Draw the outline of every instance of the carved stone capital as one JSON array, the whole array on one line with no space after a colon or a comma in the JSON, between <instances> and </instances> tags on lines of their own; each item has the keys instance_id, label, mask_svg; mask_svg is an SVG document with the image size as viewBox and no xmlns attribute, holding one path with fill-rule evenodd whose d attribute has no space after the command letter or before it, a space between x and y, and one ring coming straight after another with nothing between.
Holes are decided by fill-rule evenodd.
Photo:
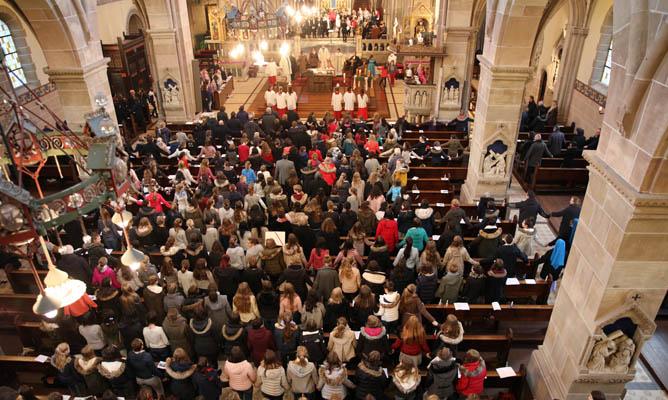
<instances>
[{"instance_id":1,"label":"carved stone capital","mask_svg":"<svg viewBox=\"0 0 668 400\"><path fill-rule=\"evenodd\" d=\"M80 68L62 68L56 69L48 67L44 67L44 72L49 76L49 80L53 82L77 81L85 79L91 75L102 70L106 71L108 64L111 60L109 57L105 57Z\"/></svg>"},{"instance_id":2,"label":"carved stone capital","mask_svg":"<svg viewBox=\"0 0 668 400\"><path fill-rule=\"evenodd\" d=\"M489 71L493 79L511 80L524 82L531 76L532 68L528 66L500 65L497 65L483 55L478 55L477 57L480 62L481 67Z\"/></svg>"}]
</instances>

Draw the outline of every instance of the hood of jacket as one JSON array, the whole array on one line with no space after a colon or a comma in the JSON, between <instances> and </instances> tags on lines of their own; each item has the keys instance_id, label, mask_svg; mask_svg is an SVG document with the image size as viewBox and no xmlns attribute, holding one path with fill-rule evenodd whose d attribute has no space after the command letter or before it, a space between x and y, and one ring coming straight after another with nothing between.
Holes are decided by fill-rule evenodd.
<instances>
[{"instance_id":1,"label":"hood of jacket","mask_svg":"<svg viewBox=\"0 0 668 400\"><path fill-rule=\"evenodd\" d=\"M388 249L386 245L382 245L384 246L372 246L370 247L370 251L374 253L385 252L387 252L387 248Z\"/></svg>"},{"instance_id":2,"label":"hood of jacket","mask_svg":"<svg viewBox=\"0 0 668 400\"><path fill-rule=\"evenodd\" d=\"M325 383L331 386L336 386L340 385L344 382L347 377L347 373L346 369L341 367L332 369L331 371L327 368L328 364L325 362L319 371L319 375L321 379L325 381Z\"/></svg>"},{"instance_id":3,"label":"hood of jacket","mask_svg":"<svg viewBox=\"0 0 668 400\"><path fill-rule=\"evenodd\" d=\"M315 365L311 362L307 362L305 366L300 365L293 361L288 364L288 371L300 378L304 378L311 374L315 369Z\"/></svg>"},{"instance_id":4,"label":"hood of jacket","mask_svg":"<svg viewBox=\"0 0 668 400\"><path fill-rule=\"evenodd\" d=\"M374 284L383 284L386 280L386 274L380 271L366 271L362 274L362 278L367 281Z\"/></svg>"},{"instance_id":5,"label":"hood of jacket","mask_svg":"<svg viewBox=\"0 0 668 400\"><path fill-rule=\"evenodd\" d=\"M383 373L382 367L377 370L369 368L364 362L358 364L357 368L367 374L377 378L383 375L384 371Z\"/></svg>"},{"instance_id":6,"label":"hood of jacket","mask_svg":"<svg viewBox=\"0 0 668 400\"><path fill-rule=\"evenodd\" d=\"M145 237L149 235L153 232L153 228L151 224L146 225L148 226L143 227L139 227L136 229L136 233L138 237Z\"/></svg>"},{"instance_id":7,"label":"hood of jacket","mask_svg":"<svg viewBox=\"0 0 668 400\"><path fill-rule=\"evenodd\" d=\"M462 375L470 378L479 376L485 369L485 363L482 358L478 361L463 364Z\"/></svg>"},{"instance_id":8,"label":"hood of jacket","mask_svg":"<svg viewBox=\"0 0 668 400\"><path fill-rule=\"evenodd\" d=\"M426 208L419 208L415 210L415 214L419 219L424 220L428 219L433 216L434 210L430 207Z\"/></svg>"},{"instance_id":9,"label":"hood of jacket","mask_svg":"<svg viewBox=\"0 0 668 400\"><path fill-rule=\"evenodd\" d=\"M484 229L479 231L479 235L484 239L495 239L501 236L502 230L500 227L493 226L493 229L490 225L490 227L485 227Z\"/></svg>"},{"instance_id":10,"label":"hood of jacket","mask_svg":"<svg viewBox=\"0 0 668 400\"><path fill-rule=\"evenodd\" d=\"M236 326L224 325L222 329L222 335L224 339L230 341L234 341L238 339L243 333L243 327L239 326Z\"/></svg>"},{"instance_id":11,"label":"hood of jacket","mask_svg":"<svg viewBox=\"0 0 668 400\"><path fill-rule=\"evenodd\" d=\"M265 260L271 259L275 257L281 252L282 248L277 246L278 247L268 248L264 248L261 253L261 257L264 261Z\"/></svg>"},{"instance_id":12,"label":"hood of jacket","mask_svg":"<svg viewBox=\"0 0 668 400\"><path fill-rule=\"evenodd\" d=\"M496 272L494 270L490 269L488 272L488 275L493 278L505 278L507 275L507 271L504 269L500 271Z\"/></svg>"},{"instance_id":13,"label":"hood of jacket","mask_svg":"<svg viewBox=\"0 0 668 400\"><path fill-rule=\"evenodd\" d=\"M212 325L212 322L210 318L208 318L205 320L196 320L192 318L189 324L194 333L199 335L206 334L210 329Z\"/></svg>"},{"instance_id":14,"label":"hood of jacket","mask_svg":"<svg viewBox=\"0 0 668 400\"><path fill-rule=\"evenodd\" d=\"M435 374L443 374L455 371L457 368L457 364L455 358L446 359L442 359L437 356L433 359L432 359L428 366L428 370Z\"/></svg>"},{"instance_id":15,"label":"hood of jacket","mask_svg":"<svg viewBox=\"0 0 668 400\"><path fill-rule=\"evenodd\" d=\"M194 364L189 365L185 364L177 363L172 363L166 367L166 371L168 375L172 378L176 380L182 380L190 378L196 370L196 365Z\"/></svg>"},{"instance_id":16,"label":"hood of jacket","mask_svg":"<svg viewBox=\"0 0 668 400\"><path fill-rule=\"evenodd\" d=\"M110 362L102 361L98 366L98 372L104 377L108 379L112 379L120 377L124 373L125 369L125 363L121 361L114 361Z\"/></svg>"},{"instance_id":17,"label":"hood of jacket","mask_svg":"<svg viewBox=\"0 0 668 400\"><path fill-rule=\"evenodd\" d=\"M460 321L458 321L458 336L455 338L450 337L446 335L442 332L439 333L439 339L445 343L455 345L455 344L459 344L463 340L464 330L462 325Z\"/></svg>"},{"instance_id":18,"label":"hood of jacket","mask_svg":"<svg viewBox=\"0 0 668 400\"><path fill-rule=\"evenodd\" d=\"M94 357L88 360L85 360L82 355L76 355L74 362L74 367L76 371L80 374L84 376L89 375L93 373L98 371L98 367L102 359L98 357Z\"/></svg>"},{"instance_id":19,"label":"hood of jacket","mask_svg":"<svg viewBox=\"0 0 668 400\"><path fill-rule=\"evenodd\" d=\"M518 232L520 232L525 235L532 236L534 236L536 232L537 231L533 228L528 228L518 227Z\"/></svg>"},{"instance_id":20,"label":"hood of jacket","mask_svg":"<svg viewBox=\"0 0 668 400\"><path fill-rule=\"evenodd\" d=\"M390 292L392 293L383 294L380 298L380 303L379 301L380 306L387 308L391 308L396 306L399 302L400 298L400 294L397 292Z\"/></svg>"},{"instance_id":21,"label":"hood of jacket","mask_svg":"<svg viewBox=\"0 0 668 400\"><path fill-rule=\"evenodd\" d=\"M386 335L386 329L383 325L379 328L371 328L365 327L360 331L360 335L365 337L365 339L370 340L378 340L384 338Z\"/></svg>"}]
</instances>

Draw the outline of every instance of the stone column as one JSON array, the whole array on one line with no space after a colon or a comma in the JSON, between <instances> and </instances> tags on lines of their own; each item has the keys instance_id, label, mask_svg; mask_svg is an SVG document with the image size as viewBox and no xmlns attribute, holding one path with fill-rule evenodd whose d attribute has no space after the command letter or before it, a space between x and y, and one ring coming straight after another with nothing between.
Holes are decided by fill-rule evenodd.
<instances>
[{"instance_id":1,"label":"stone column","mask_svg":"<svg viewBox=\"0 0 668 400\"><path fill-rule=\"evenodd\" d=\"M470 89L470 76L472 72L474 52L471 48L472 44L471 38L475 32L471 27L453 27L447 29L447 39L445 42L447 56L443 60L443 75L439 87L440 94L438 108L438 116L440 120L451 120L456 117L461 110L465 108L465 105L468 98L466 94ZM454 77L459 83L459 94L458 98L447 99L444 95L444 83Z\"/></svg>"},{"instance_id":2,"label":"stone column","mask_svg":"<svg viewBox=\"0 0 668 400\"><path fill-rule=\"evenodd\" d=\"M489 195L497 199L504 199L510 182L513 157L515 151L522 103L526 82L531 72L529 65L535 34L548 0L515 0L504 2L488 2L485 44L483 54L479 56L481 67L474 131L470 143L470 154L466 180L462 188L462 197L465 202L472 202L484 195ZM488 154L488 147L498 141L503 143L495 146L497 154Z\"/></svg>"},{"instance_id":3,"label":"stone column","mask_svg":"<svg viewBox=\"0 0 668 400\"><path fill-rule=\"evenodd\" d=\"M569 24L567 27L565 44L563 53L559 68L559 76L556 83L555 92L559 112L558 119L560 123L569 123L566 120L570 107L574 87L579 65L581 59L584 43L590 29L584 27L574 26Z\"/></svg>"},{"instance_id":4,"label":"stone column","mask_svg":"<svg viewBox=\"0 0 668 400\"><path fill-rule=\"evenodd\" d=\"M631 381L635 373L635 363L645 340L653 333L655 326L653 321L668 287L668 230L668 194L649 194L639 192L594 152L584 152L590 164L589 184L573 244L543 345L533 353L528 369L528 379L535 399L585 399L591 390L602 390L608 399L620 399L626 382ZM610 349L599 350L606 347L606 336L602 328L623 318L630 318L638 328L636 333L627 335L634 343L627 354L622 353L622 338L616 340Z\"/></svg>"},{"instance_id":5,"label":"stone column","mask_svg":"<svg viewBox=\"0 0 668 400\"><path fill-rule=\"evenodd\" d=\"M530 67L510 66L495 66L482 54L479 58L481 69L476 110L474 130L470 143L470 154L466 181L462 188L462 197L470 202L486 194L498 199L504 199L511 176L512 156L515 152L520 113L525 84L530 74ZM505 154L505 170L501 173L495 173L485 170L484 161L487 151L487 147L497 140L501 140L507 147Z\"/></svg>"},{"instance_id":6,"label":"stone column","mask_svg":"<svg viewBox=\"0 0 668 400\"><path fill-rule=\"evenodd\" d=\"M146 41L149 51L151 70L154 76L165 117L168 122L184 122L193 118L196 112L194 91L199 89L199 82L193 82L192 60L194 59L186 0L157 0L147 5L147 14L150 28L146 32Z\"/></svg>"},{"instance_id":7,"label":"stone column","mask_svg":"<svg viewBox=\"0 0 668 400\"><path fill-rule=\"evenodd\" d=\"M99 107L95 103L95 97L99 94L105 95L110 105L105 108L115 122L116 117L107 76L107 65L111 59L101 58L83 67L44 68L44 72L49 76L49 80L55 84L62 104L63 113L62 118L68 122L68 126L75 132L81 131L85 123L85 114L93 111Z\"/></svg>"}]
</instances>

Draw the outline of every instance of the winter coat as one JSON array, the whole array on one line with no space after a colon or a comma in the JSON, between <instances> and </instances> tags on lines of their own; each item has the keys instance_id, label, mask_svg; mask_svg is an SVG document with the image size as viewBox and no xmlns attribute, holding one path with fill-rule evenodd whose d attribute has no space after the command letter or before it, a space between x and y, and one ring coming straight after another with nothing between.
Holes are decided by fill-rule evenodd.
<instances>
[{"instance_id":1,"label":"winter coat","mask_svg":"<svg viewBox=\"0 0 668 400\"><path fill-rule=\"evenodd\" d=\"M329 336L328 347L327 345L328 351L336 352L342 362L346 362L355 357L355 345L356 343L355 334L350 328L346 328L343 333L342 337L339 338L334 335L334 330Z\"/></svg>"},{"instance_id":2,"label":"winter coat","mask_svg":"<svg viewBox=\"0 0 668 400\"><path fill-rule=\"evenodd\" d=\"M437 395L439 399L446 399L455 393L455 380L457 377L458 367L459 367L454 358L444 360L436 356L429 364L428 369L428 379L431 383L426 392L431 395Z\"/></svg>"},{"instance_id":3,"label":"winter coat","mask_svg":"<svg viewBox=\"0 0 668 400\"><path fill-rule=\"evenodd\" d=\"M112 391L117 396L129 398L133 398L135 393L135 381L128 370L126 370L126 364L121 361L108 362L104 361L98 365L98 371L102 377L106 378Z\"/></svg>"},{"instance_id":4,"label":"winter coat","mask_svg":"<svg viewBox=\"0 0 668 400\"><path fill-rule=\"evenodd\" d=\"M392 269L392 262L390 259L387 246L371 246L367 262L374 260L378 263L381 271L387 272Z\"/></svg>"},{"instance_id":5,"label":"winter coat","mask_svg":"<svg viewBox=\"0 0 668 400\"><path fill-rule=\"evenodd\" d=\"M89 360L85 360L81 355L76 355L74 361L74 368L79 375L83 377L89 394L97 395L101 395L104 391L108 389L108 382L99 374L98 367L102 359L96 356Z\"/></svg>"},{"instance_id":6,"label":"winter coat","mask_svg":"<svg viewBox=\"0 0 668 400\"><path fill-rule=\"evenodd\" d=\"M275 247L273 248L266 248L262 250L261 256L262 264L263 268L267 274L274 278L278 278L285 269L286 265L282 249L281 247Z\"/></svg>"},{"instance_id":7,"label":"winter coat","mask_svg":"<svg viewBox=\"0 0 668 400\"><path fill-rule=\"evenodd\" d=\"M314 283L314 288L320 297L321 296L324 302L327 302L333 289L340 286L339 274L336 269L325 267L318 271Z\"/></svg>"},{"instance_id":8,"label":"winter coat","mask_svg":"<svg viewBox=\"0 0 668 400\"><path fill-rule=\"evenodd\" d=\"M292 327L294 329L291 336L288 338L284 338L284 326L282 322L274 323L274 327L273 336L275 345L278 352L280 356L284 359L287 357L289 359L294 358L294 354L299 343L300 332L297 326L293 324Z\"/></svg>"},{"instance_id":9,"label":"winter coat","mask_svg":"<svg viewBox=\"0 0 668 400\"><path fill-rule=\"evenodd\" d=\"M533 239L537 231L533 228L525 228L519 227L516 231L515 236L512 243L516 245L527 257L531 257L534 255L533 244Z\"/></svg>"},{"instance_id":10,"label":"winter coat","mask_svg":"<svg viewBox=\"0 0 668 400\"><path fill-rule=\"evenodd\" d=\"M247 335L247 346L250 351L250 359L258 366L263 359L266 351L268 349L276 350L276 346L271 331L264 327L257 329L249 329Z\"/></svg>"},{"instance_id":11,"label":"winter coat","mask_svg":"<svg viewBox=\"0 0 668 400\"><path fill-rule=\"evenodd\" d=\"M469 303L474 304L479 304L484 302L483 297L485 293L486 281L487 280L484 274L478 275L471 273L467 279L464 285L462 292L462 297L466 299Z\"/></svg>"},{"instance_id":12,"label":"winter coat","mask_svg":"<svg viewBox=\"0 0 668 400\"><path fill-rule=\"evenodd\" d=\"M471 246L476 249L475 254L480 258L492 258L494 255L501 242L500 239L502 232L502 228L494 226L480 230L479 235L472 243Z\"/></svg>"},{"instance_id":13,"label":"winter coat","mask_svg":"<svg viewBox=\"0 0 668 400\"><path fill-rule=\"evenodd\" d=\"M345 399L347 394L347 387L353 388L355 386L347 379L347 371L345 367L339 368L335 368L330 371L327 367L327 362L319 368L319 381L318 386L321 391L321 397L328 400L335 394L340 395L340 398Z\"/></svg>"},{"instance_id":14,"label":"winter coat","mask_svg":"<svg viewBox=\"0 0 668 400\"><path fill-rule=\"evenodd\" d=\"M516 277L518 273L517 268L517 260L518 258L522 259L525 263L528 262L528 258L517 246L513 244L508 244L510 245L504 243L499 247L497 249L494 256L495 259L499 258L503 260L504 264L504 267L507 271L509 277Z\"/></svg>"},{"instance_id":15,"label":"winter coat","mask_svg":"<svg viewBox=\"0 0 668 400\"><path fill-rule=\"evenodd\" d=\"M438 289L436 293L436 297L440 300L442 304L446 304L447 301L451 304L457 301L464 281L461 275L457 273L448 272L440 281Z\"/></svg>"},{"instance_id":16,"label":"winter coat","mask_svg":"<svg viewBox=\"0 0 668 400\"><path fill-rule=\"evenodd\" d=\"M301 264L289 264L286 270L284 270L277 283L279 285L283 282L288 282L292 284L294 288L297 295L303 300L305 301L308 290L307 283L309 280L308 274L304 268Z\"/></svg>"},{"instance_id":17,"label":"winter coat","mask_svg":"<svg viewBox=\"0 0 668 400\"><path fill-rule=\"evenodd\" d=\"M149 286L145 287L142 293L144 301L147 311L154 311L157 317L157 320L161 320L165 318L165 313L164 302L165 292L162 287L155 285L157 286Z\"/></svg>"},{"instance_id":18,"label":"winter coat","mask_svg":"<svg viewBox=\"0 0 668 400\"><path fill-rule=\"evenodd\" d=\"M483 392L484 388L484 381L487 373L484 360L482 358L478 361L463 364L464 371L461 374L456 386L457 392L463 396L467 396L471 394L479 394Z\"/></svg>"},{"instance_id":19,"label":"winter coat","mask_svg":"<svg viewBox=\"0 0 668 400\"><path fill-rule=\"evenodd\" d=\"M142 379L149 379L154 376L158 376L153 359L150 353L143 350L139 352L129 351L127 356L126 363L127 367L132 373L134 377Z\"/></svg>"},{"instance_id":20,"label":"winter coat","mask_svg":"<svg viewBox=\"0 0 668 400\"><path fill-rule=\"evenodd\" d=\"M435 303L435 296L438 286L439 288L438 276L435 271L430 274L419 274L417 280L417 285L416 292L424 304L431 304Z\"/></svg>"},{"instance_id":21,"label":"winter coat","mask_svg":"<svg viewBox=\"0 0 668 400\"><path fill-rule=\"evenodd\" d=\"M194 386L198 394L204 398L204 400L218 400L220 396L222 388L222 382L218 376L218 372L213 367L206 367L195 371L191 378Z\"/></svg>"},{"instance_id":22,"label":"winter coat","mask_svg":"<svg viewBox=\"0 0 668 400\"><path fill-rule=\"evenodd\" d=\"M381 399L385 398L384 393L385 388L388 382L388 378L386 377L382 368L375 370L370 368L363 362L358 365L355 374L357 385L355 392L355 398L361 400L365 399L368 394L372 395L376 399Z\"/></svg>"},{"instance_id":23,"label":"winter coat","mask_svg":"<svg viewBox=\"0 0 668 400\"><path fill-rule=\"evenodd\" d=\"M220 294L225 295L229 299L233 298L240 282L239 274L238 270L229 266L225 268L222 268L218 266L213 271L214 278L219 289Z\"/></svg>"},{"instance_id":24,"label":"winter coat","mask_svg":"<svg viewBox=\"0 0 668 400\"><path fill-rule=\"evenodd\" d=\"M228 380L229 387L237 391L245 391L253 387L253 382L256 378L256 372L253 366L249 361L245 360L237 363L233 363L228 360L225 363L223 369L223 373Z\"/></svg>"},{"instance_id":25,"label":"winter coat","mask_svg":"<svg viewBox=\"0 0 668 400\"><path fill-rule=\"evenodd\" d=\"M375 350L379 352L382 358L383 357L388 354L390 349L386 327L382 326L378 328L363 327L360 331L359 338L357 342L356 350L357 356L367 355Z\"/></svg>"},{"instance_id":26,"label":"winter coat","mask_svg":"<svg viewBox=\"0 0 668 400\"><path fill-rule=\"evenodd\" d=\"M261 364L257 371L257 379L255 386L260 388L261 392L267 395L274 396L280 396L287 390L290 388L286 375L285 370L281 365L279 368L267 369Z\"/></svg>"},{"instance_id":27,"label":"winter coat","mask_svg":"<svg viewBox=\"0 0 668 400\"><path fill-rule=\"evenodd\" d=\"M501 302L504 298L504 289L506 284L507 274L505 269L500 272L495 272L491 269L488 273L486 287L486 303Z\"/></svg>"},{"instance_id":28,"label":"winter coat","mask_svg":"<svg viewBox=\"0 0 668 400\"><path fill-rule=\"evenodd\" d=\"M320 365L325 360L327 353L327 346L323 335L321 329L316 331L302 331L301 336L301 345L305 347L308 351L309 357L316 365Z\"/></svg>"},{"instance_id":29,"label":"winter coat","mask_svg":"<svg viewBox=\"0 0 668 400\"><path fill-rule=\"evenodd\" d=\"M398 307L400 298L400 294L396 291L384 294L379 297L379 309L376 315L381 317L381 321L386 322L396 322L399 318L399 314Z\"/></svg>"},{"instance_id":30,"label":"winter coat","mask_svg":"<svg viewBox=\"0 0 668 400\"><path fill-rule=\"evenodd\" d=\"M454 356L456 347L456 346L463 341L464 331L463 327L460 321L458 321L458 333L457 337L453 338L447 335L441 331L437 334L439 341L439 348L445 346L451 349Z\"/></svg>"},{"instance_id":31,"label":"winter coat","mask_svg":"<svg viewBox=\"0 0 668 400\"><path fill-rule=\"evenodd\" d=\"M426 208L419 208L415 210L416 217L420 219L422 228L424 229L429 237L433 234L434 216L433 217L434 211L432 207L428 207Z\"/></svg>"},{"instance_id":32,"label":"winter coat","mask_svg":"<svg viewBox=\"0 0 668 400\"><path fill-rule=\"evenodd\" d=\"M183 316L179 315L175 321L170 320L168 317L163 320L162 327L165 334L169 340L172 352L178 348L182 348L192 357L194 354L190 344L190 334L186 320Z\"/></svg>"},{"instance_id":33,"label":"winter coat","mask_svg":"<svg viewBox=\"0 0 668 400\"><path fill-rule=\"evenodd\" d=\"M195 398L195 388L192 382L192 377L196 369L196 365L192 364L171 362L171 363L166 365L166 373L171 378L170 389L171 393L179 399L182 400L191 400Z\"/></svg>"},{"instance_id":34,"label":"winter coat","mask_svg":"<svg viewBox=\"0 0 668 400\"><path fill-rule=\"evenodd\" d=\"M395 371L392 374L392 380L395 386L400 393L404 395L412 393L416 390L420 383L421 377L417 368L413 366L412 370L406 373Z\"/></svg>"},{"instance_id":35,"label":"winter coat","mask_svg":"<svg viewBox=\"0 0 668 400\"><path fill-rule=\"evenodd\" d=\"M245 354L248 354L246 343L246 332L243 327L244 326L233 324L227 324L223 326L221 333L223 351L226 356L231 355L231 351L234 346L239 346Z\"/></svg>"},{"instance_id":36,"label":"winter coat","mask_svg":"<svg viewBox=\"0 0 668 400\"><path fill-rule=\"evenodd\" d=\"M426 231L421 227L416 227L418 228L413 227L413 228L408 229L404 237L398 246L400 247L404 247L406 238L411 237L413 241L413 248L415 248L420 252L423 250L429 240L429 236L428 236Z\"/></svg>"},{"instance_id":37,"label":"winter coat","mask_svg":"<svg viewBox=\"0 0 668 400\"><path fill-rule=\"evenodd\" d=\"M204 299L204 305L208 315L212 322L214 331L219 332L228 321L229 317L232 313L232 308L227 300L227 296L218 293L216 302L212 302L208 295Z\"/></svg>"},{"instance_id":38,"label":"winter coat","mask_svg":"<svg viewBox=\"0 0 668 400\"><path fill-rule=\"evenodd\" d=\"M197 356L212 357L218 355L218 334L212 328L213 324L212 320L208 318L201 320L197 320L193 318L189 324L192 333L193 341L193 348Z\"/></svg>"},{"instance_id":39,"label":"winter coat","mask_svg":"<svg viewBox=\"0 0 668 400\"><path fill-rule=\"evenodd\" d=\"M318 381L318 372L317 368L313 362L309 362L304 366L300 365L294 361L289 361L287 369L287 380L293 393L313 393L316 389Z\"/></svg>"},{"instance_id":40,"label":"winter coat","mask_svg":"<svg viewBox=\"0 0 668 400\"><path fill-rule=\"evenodd\" d=\"M325 313L325 308L322 303L318 302L312 310L308 312L305 307L301 313L301 318L300 329L305 329L309 324L309 322L313 322L315 329L322 329L324 321Z\"/></svg>"},{"instance_id":41,"label":"winter coat","mask_svg":"<svg viewBox=\"0 0 668 400\"><path fill-rule=\"evenodd\" d=\"M398 225L396 221L384 218L378 223L376 230L376 237L382 237L384 241L388 248L389 252L393 252L395 250L397 242L399 241L398 229Z\"/></svg>"}]
</instances>

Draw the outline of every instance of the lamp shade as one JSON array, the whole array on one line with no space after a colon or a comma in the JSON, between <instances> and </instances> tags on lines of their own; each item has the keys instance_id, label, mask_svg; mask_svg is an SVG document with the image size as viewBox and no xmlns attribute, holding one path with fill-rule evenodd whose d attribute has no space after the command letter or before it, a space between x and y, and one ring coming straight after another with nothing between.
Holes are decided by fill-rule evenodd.
<instances>
[{"instance_id":1,"label":"lamp shade","mask_svg":"<svg viewBox=\"0 0 668 400\"><path fill-rule=\"evenodd\" d=\"M125 265L129 267L133 270L137 270L139 268L140 264L145 258L145 254L142 252L134 248L128 248L124 253L121 258L121 262Z\"/></svg>"},{"instance_id":2,"label":"lamp shade","mask_svg":"<svg viewBox=\"0 0 668 400\"><path fill-rule=\"evenodd\" d=\"M43 290L48 297L59 299L59 307L65 307L70 305L79 300L86 292L86 284L81 281L73 279L68 279L59 285L51 287L47 287Z\"/></svg>"},{"instance_id":3,"label":"lamp shade","mask_svg":"<svg viewBox=\"0 0 668 400\"><path fill-rule=\"evenodd\" d=\"M58 299L48 294L44 293L38 295L36 301L33 306L33 311L35 314L42 315L46 316L48 318L52 318L56 316L60 305Z\"/></svg>"},{"instance_id":4,"label":"lamp shade","mask_svg":"<svg viewBox=\"0 0 668 400\"><path fill-rule=\"evenodd\" d=\"M118 226L123 228L127 226L131 223L133 216L131 212L125 210L123 211L114 213L112 217L112 223L113 223Z\"/></svg>"}]
</instances>

